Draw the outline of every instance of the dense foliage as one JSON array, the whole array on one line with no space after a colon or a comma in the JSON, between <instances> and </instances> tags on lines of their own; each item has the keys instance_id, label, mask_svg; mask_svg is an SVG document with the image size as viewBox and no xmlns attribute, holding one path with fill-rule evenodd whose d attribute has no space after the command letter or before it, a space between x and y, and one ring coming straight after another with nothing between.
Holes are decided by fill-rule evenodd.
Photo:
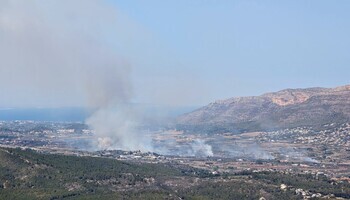
<instances>
[{"instance_id":1,"label":"dense foliage","mask_svg":"<svg viewBox=\"0 0 350 200\"><path fill-rule=\"evenodd\" d=\"M302 199L301 195L296 195L293 189L284 191L279 188L282 183L294 188L301 188L317 193L328 194L332 193L339 197L349 198L350 190L349 184L331 184L327 178L316 179L307 175L295 175L272 172L264 172L254 173L250 171L234 174L212 175L209 171L173 164L154 164L122 162L114 159L46 154L38 153L32 150L27 150L4 148L0 148L0 199L109 199L226 199L258 199L262 197L269 199Z\"/></svg>"}]
</instances>

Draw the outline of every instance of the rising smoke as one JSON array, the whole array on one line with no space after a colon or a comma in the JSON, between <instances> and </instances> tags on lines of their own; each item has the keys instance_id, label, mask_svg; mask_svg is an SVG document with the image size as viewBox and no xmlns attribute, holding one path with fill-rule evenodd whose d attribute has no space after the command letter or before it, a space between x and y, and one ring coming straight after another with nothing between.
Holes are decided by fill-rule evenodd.
<instances>
[{"instance_id":1,"label":"rising smoke","mask_svg":"<svg viewBox=\"0 0 350 200\"><path fill-rule=\"evenodd\" d=\"M213 153L212 146L206 143L205 142L205 141L200 139L196 139L191 143L192 153L194 156L201 157L206 157L215 155Z\"/></svg>"},{"instance_id":2,"label":"rising smoke","mask_svg":"<svg viewBox=\"0 0 350 200\"><path fill-rule=\"evenodd\" d=\"M120 56L108 42L118 36L124 35L126 40L130 39L129 29L131 25L127 21L123 21L120 13L104 1L92 0L0 0L0 105L33 107L34 106L49 106L84 105L90 108L91 116L85 121L95 132L95 149L117 149L151 151L156 151L166 154L179 154L189 156L214 156L213 147L200 139L192 141L182 147L175 141L170 141L162 147L152 148L151 139L136 129L140 122L139 113L129 104L133 96L131 80L131 64ZM216 150L227 152L231 156L248 156L267 159L273 158L268 152L256 145L246 146L226 146L219 144ZM173 84L177 91L188 86L178 87L183 82L174 77L177 84ZM161 94L155 96L162 96L174 100L173 96ZM178 147L175 151L170 151L168 147ZM183 98L187 99L189 94L185 94ZM295 154L299 157L303 156Z\"/></svg>"},{"instance_id":3,"label":"rising smoke","mask_svg":"<svg viewBox=\"0 0 350 200\"><path fill-rule=\"evenodd\" d=\"M87 105L93 114L86 120L87 124L95 130L97 148L107 149L116 148L149 150L148 140L136 133L135 128L137 122L137 113L128 106L132 97L130 76L131 68L129 63L123 59L104 41L104 37L110 37L124 31L128 27L119 21L118 13L114 10L104 1L82 0L69 1L65 0L53 1L35 0L31 1L23 0L2 0L0 4L0 84L10 87L0 87L0 92L6 97L17 94L11 98L2 100L4 104L10 104L29 95L36 97L23 102L21 106L58 106L68 104Z\"/></svg>"}]
</instances>

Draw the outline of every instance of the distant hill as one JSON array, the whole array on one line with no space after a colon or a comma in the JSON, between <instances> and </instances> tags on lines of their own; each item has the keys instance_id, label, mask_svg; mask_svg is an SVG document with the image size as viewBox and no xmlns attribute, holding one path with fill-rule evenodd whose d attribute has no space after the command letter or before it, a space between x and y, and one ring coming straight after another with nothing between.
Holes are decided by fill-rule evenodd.
<instances>
[{"instance_id":1,"label":"distant hill","mask_svg":"<svg viewBox=\"0 0 350 200\"><path fill-rule=\"evenodd\" d=\"M318 127L328 123L341 123L348 122L350 118L350 85L333 88L318 88L296 89L288 89L277 92L267 93L260 96L244 97L237 97L224 100L220 100L198 109L192 112L182 115L176 119L176 128L200 132L218 133L219 132L232 132L237 133L249 131L257 131L270 130L282 128L290 128L300 126L309 126Z\"/></svg>"}]
</instances>

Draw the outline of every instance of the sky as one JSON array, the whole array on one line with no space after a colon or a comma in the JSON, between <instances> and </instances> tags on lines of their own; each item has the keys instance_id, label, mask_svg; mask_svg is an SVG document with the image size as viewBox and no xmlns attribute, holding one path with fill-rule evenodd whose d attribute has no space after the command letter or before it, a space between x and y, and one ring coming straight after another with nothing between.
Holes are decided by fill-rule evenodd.
<instances>
[{"instance_id":1,"label":"sky","mask_svg":"<svg viewBox=\"0 0 350 200\"><path fill-rule=\"evenodd\" d=\"M34 0L30 2L23 0L12 1L3 0L0 5L0 107L48 107L81 106L90 105L91 96L96 96L101 89L86 90L86 82L98 83L109 70L101 65L118 65L117 69L112 71L123 87L112 87L122 93L120 99L136 103L182 106L204 105L216 100L239 96L251 96L288 88L325 87L332 87L349 84L350 70L350 1L346 0L275 1L243 0L136 0L132 1L120 0L94 0L54 1ZM101 91L111 91L111 87ZM100 77L95 80L95 74Z\"/></svg>"}]
</instances>

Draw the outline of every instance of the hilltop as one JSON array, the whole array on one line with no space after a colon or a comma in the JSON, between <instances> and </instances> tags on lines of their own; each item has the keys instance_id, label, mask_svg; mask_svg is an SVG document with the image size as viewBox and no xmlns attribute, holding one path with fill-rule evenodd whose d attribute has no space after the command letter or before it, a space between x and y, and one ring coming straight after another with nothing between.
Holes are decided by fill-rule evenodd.
<instances>
[{"instance_id":1,"label":"hilltop","mask_svg":"<svg viewBox=\"0 0 350 200\"><path fill-rule=\"evenodd\" d=\"M271 93L267 93L260 96L238 97L213 102L206 106L189 113L182 115L176 120L177 128L201 132L233 132L237 133L249 131L263 131L284 128L291 128L301 126L307 126L318 127L328 123L341 123L348 122L350 118L350 85L333 88L320 88L294 89L287 89L280 91Z\"/></svg>"}]
</instances>

